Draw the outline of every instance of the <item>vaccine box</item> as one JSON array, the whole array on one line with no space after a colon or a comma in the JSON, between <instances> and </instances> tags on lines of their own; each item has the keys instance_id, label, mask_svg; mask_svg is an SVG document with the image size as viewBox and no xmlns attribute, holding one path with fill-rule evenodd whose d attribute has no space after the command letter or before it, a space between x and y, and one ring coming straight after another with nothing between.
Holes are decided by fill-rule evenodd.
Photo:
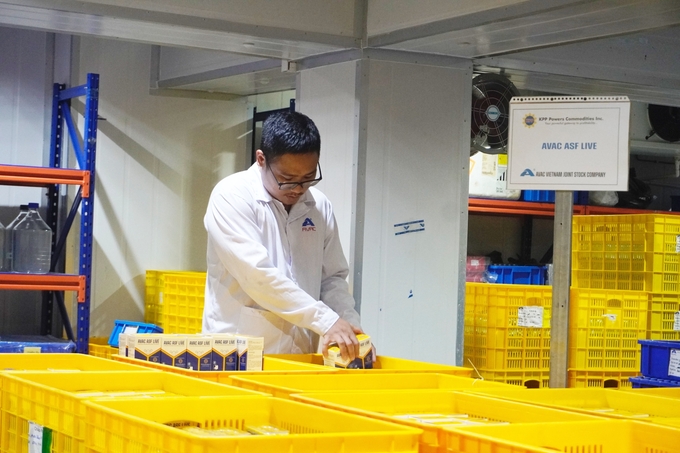
<instances>
[{"instance_id":1,"label":"vaccine box","mask_svg":"<svg viewBox=\"0 0 680 453\"><path fill-rule=\"evenodd\" d=\"M134 358L155 363L160 363L161 345L161 341L162 335L158 334L134 334L132 337L128 336L128 357L130 356L130 352L132 352ZM130 338L134 339L130 345Z\"/></svg>"},{"instance_id":2,"label":"vaccine box","mask_svg":"<svg viewBox=\"0 0 680 453\"><path fill-rule=\"evenodd\" d=\"M130 334L121 333L119 336L119 344L118 353L120 356L127 357L127 348L128 338Z\"/></svg>"},{"instance_id":3,"label":"vaccine box","mask_svg":"<svg viewBox=\"0 0 680 453\"><path fill-rule=\"evenodd\" d=\"M237 350L236 337L231 334L212 334L213 341L212 352L212 371L236 371L238 368L238 354Z\"/></svg>"},{"instance_id":4,"label":"vaccine box","mask_svg":"<svg viewBox=\"0 0 680 453\"><path fill-rule=\"evenodd\" d=\"M328 350L328 357L324 358L324 365L337 368L354 369L373 369L372 354L372 345L370 336L364 334L360 334L356 336L359 343L359 356L352 361L344 360L341 355L340 348L337 346L331 346Z\"/></svg>"},{"instance_id":5,"label":"vaccine box","mask_svg":"<svg viewBox=\"0 0 680 453\"><path fill-rule=\"evenodd\" d=\"M246 335L236 334L238 359L238 369L241 371L255 371L262 370L263 357L264 339L263 337L257 337Z\"/></svg>"},{"instance_id":6,"label":"vaccine box","mask_svg":"<svg viewBox=\"0 0 680 453\"><path fill-rule=\"evenodd\" d=\"M164 334L161 343L161 356L160 354L161 363L167 365L182 368L186 368L187 366L186 360L187 350L187 337L182 335L174 335Z\"/></svg>"},{"instance_id":7,"label":"vaccine box","mask_svg":"<svg viewBox=\"0 0 680 453\"><path fill-rule=\"evenodd\" d=\"M187 369L198 371L211 371L212 367L212 337L199 335L197 336L187 336L187 352L186 357Z\"/></svg>"}]
</instances>

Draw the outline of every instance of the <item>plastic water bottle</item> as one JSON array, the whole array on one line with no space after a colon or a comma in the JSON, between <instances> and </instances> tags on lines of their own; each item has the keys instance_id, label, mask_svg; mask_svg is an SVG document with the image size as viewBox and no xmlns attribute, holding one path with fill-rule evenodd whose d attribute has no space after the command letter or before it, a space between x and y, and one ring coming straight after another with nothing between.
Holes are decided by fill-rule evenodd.
<instances>
[{"instance_id":1,"label":"plastic water bottle","mask_svg":"<svg viewBox=\"0 0 680 453\"><path fill-rule=\"evenodd\" d=\"M13 271L24 273L44 274L49 272L51 261L51 250L52 232L50 228L42 219L37 211L38 207L38 203L30 203L28 206L28 211L24 218L13 228Z\"/></svg>"},{"instance_id":2,"label":"plastic water bottle","mask_svg":"<svg viewBox=\"0 0 680 453\"><path fill-rule=\"evenodd\" d=\"M14 220L8 224L3 233L4 243L3 257L2 270L6 272L11 272L13 267L12 265L13 247L13 229L25 216L28 212L28 204L24 205L20 205L20 212Z\"/></svg>"}]
</instances>

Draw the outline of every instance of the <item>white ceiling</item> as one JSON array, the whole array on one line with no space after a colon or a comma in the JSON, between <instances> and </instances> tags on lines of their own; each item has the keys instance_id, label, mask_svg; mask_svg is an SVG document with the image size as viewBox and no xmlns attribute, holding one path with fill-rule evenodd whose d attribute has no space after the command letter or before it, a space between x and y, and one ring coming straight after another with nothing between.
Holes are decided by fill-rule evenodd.
<instances>
[{"instance_id":1,"label":"white ceiling","mask_svg":"<svg viewBox=\"0 0 680 453\"><path fill-rule=\"evenodd\" d=\"M379 48L471 59L479 69L506 73L520 89L578 94L626 94L635 100L680 106L680 0L670 0L407 0L251 0L247 2L230 0L0 0L0 25L130 40L163 46L157 54L158 87L211 91L240 95L294 88L295 73L281 71L281 60L298 62L301 67L308 61L332 62L367 50Z\"/></svg>"}]
</instances>

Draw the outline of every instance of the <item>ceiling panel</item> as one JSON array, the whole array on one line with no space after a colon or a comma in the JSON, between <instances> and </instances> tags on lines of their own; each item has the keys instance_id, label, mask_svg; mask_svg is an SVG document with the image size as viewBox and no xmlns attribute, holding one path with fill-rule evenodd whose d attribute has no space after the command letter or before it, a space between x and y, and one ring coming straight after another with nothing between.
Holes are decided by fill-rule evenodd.
<instances>
[{"instance_id":1,"label":"ceiling panel","mask_svg":"<svg viewBox=\"0 0 680 453\"><path fill-rule=\"evenodd\" d=\"M107 38L125 39L131 41L182 47L227 51L239 54L288 59L296 59L346 48L347 46L316 43L311 41L312 35L309 41L264 37L205 28L98 15L28 6L0 3L0 25L43 30L80 35L89 35Z\"/></svg>"},{"instance_id":2,"label":"ceiling panel","mask_svg":"<svg viewBox=\"0 0 680 453\"><path fill-rule=\"evenodd\" d=\"M442 54L470 58L502 54L605 37L632 33L680 24L680 0L636 0L620 1L598 0L526 15L522 17L511 17L505 20L496 20L472 27L466 27L434 35L407 40L386 46L395 49ZM380 37L369 38L369 43L380 42Z\"/></svg>"}]
</instances>

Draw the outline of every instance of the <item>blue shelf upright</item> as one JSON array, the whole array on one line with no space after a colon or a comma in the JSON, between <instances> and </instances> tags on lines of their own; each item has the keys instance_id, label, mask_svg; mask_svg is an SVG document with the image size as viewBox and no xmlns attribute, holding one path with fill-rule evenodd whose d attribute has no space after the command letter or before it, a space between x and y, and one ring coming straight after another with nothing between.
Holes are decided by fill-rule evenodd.
<instances>
[{"instance_id":1,"label":"blue shelf upright","mask_svg":"<svg viewBox=\"0 0 680 453\"><path fill-rule=\"evenodd\" d=\"M59 225L59 183L48 187L48 205L46 221L53 231L52 258L50 273L60 273L64 270L63 255L67 236L79 210L80 214L79 261L79 276L84 277L84 300L79 300L77 314L77 334L75 338L67 314L62 291L48 291L43 293L42 334L50 334L54 299L57 303L67 336L71 340L76 342L78 352L87 354L89 339L90 299L92 263L93 223L98 108L99 74L87 74L87 82L79 86L68 88L61 84L55 84L53 90L52 121L51 127L50 168L62 168L65 135L68 135L79 169L84 171L90 184L80 184L73 203L63 225ZM71 114L71 101L77 98L84 98L82 142L76 125Z\"/></svg>"}]
</instances>

